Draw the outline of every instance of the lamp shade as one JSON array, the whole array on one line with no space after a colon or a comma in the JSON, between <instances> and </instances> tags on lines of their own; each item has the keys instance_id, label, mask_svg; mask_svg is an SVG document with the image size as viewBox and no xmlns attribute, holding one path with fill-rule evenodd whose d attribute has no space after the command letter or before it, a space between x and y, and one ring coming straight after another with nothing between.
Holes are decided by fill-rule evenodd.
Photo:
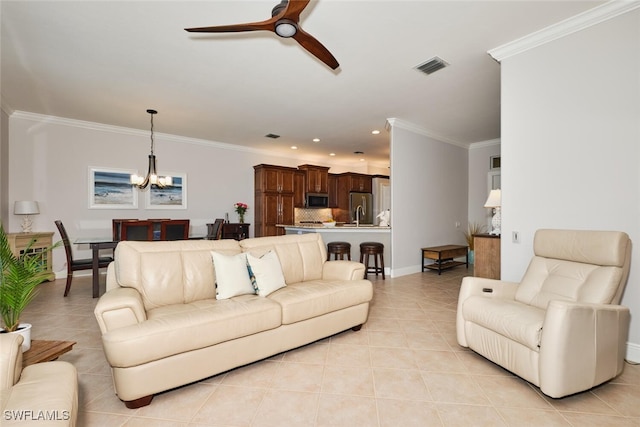
<instances>
[{"instance_id":1,"label":"lamp shade","mask_svg":"<svg viewBox=\"0 0 640 427\"><path fill-rule=\"evenodd\" d=\"M39 207L37 201L15 201L14 208L14 214L19 215L28 215L39 214Z\"/></svg>"},{"instance_id":2,"label":"lamp shade","mask_svg":"<svg viewBox=\"0 0 640 427\"><path fill-rule=\"evenodd\" d=\"M484 207L489 208L493 208L500 207L501 205L501 190L499 189L494 189L496 190L491 190L491 191L486 202L485 203Z\"/></svg>"}]
</instances>

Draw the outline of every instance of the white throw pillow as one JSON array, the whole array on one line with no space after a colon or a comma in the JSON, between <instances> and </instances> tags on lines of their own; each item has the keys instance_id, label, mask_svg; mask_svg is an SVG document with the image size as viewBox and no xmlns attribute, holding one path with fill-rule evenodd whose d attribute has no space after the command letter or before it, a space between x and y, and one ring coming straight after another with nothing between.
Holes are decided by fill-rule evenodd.
<instances>
[{"instance_id":1,"label":"white throw pillow","mask_svg":"<svg viewBox=\"0 0 640 427\"><path fill-rule=\"evenodd\" d=\"M260 257L256 257L249 253L247 255L247 259L251 270L255 278L255 285L258 295L264 297L281 288L286 286L280 262L276 252L270 251Z\"/></svg>"},{"instance_id":2,"label":"white throw pillow","mask_svg":"<svg viewBox=\"0 0 640 427\"><path fill-rule=\"evenodd\" d=\"M250 294L254 294L255 290L249 276L246 254L243 253L231 256L212 251L211 253L215 269L216 285L216 299L227 299L237 295Z\"/></svg>"}]
</instances>

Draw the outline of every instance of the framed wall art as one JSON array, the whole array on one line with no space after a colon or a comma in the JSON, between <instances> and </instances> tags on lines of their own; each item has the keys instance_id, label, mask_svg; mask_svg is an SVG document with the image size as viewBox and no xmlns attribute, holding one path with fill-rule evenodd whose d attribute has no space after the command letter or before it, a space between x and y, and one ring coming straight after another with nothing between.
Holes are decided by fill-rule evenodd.
<instances>
[{"instance_id":1,"label":"framed wall art","mask_svg":"<svg viewBox=\"0 0 640 427\"><path fill-rule=\"evenodd\" d=\"M145 192L146 204L146 209L187 209L187 179L186 174L173 173L168 175L172 177L172 185L161 188L151 184Z\"/></svg>"},{"instance_id":2,"label":"framed wall art","mask_svg":"<svg viewBox=\"0 0 640 427\"><path fill-rule=\"evenodd\" d=\"M138 193L133 187L130 182L131 174L137 172L132 170L105 168L93 167L89 167L88 186L89 209L138 209Z\"/></svg>"}]
</instances>

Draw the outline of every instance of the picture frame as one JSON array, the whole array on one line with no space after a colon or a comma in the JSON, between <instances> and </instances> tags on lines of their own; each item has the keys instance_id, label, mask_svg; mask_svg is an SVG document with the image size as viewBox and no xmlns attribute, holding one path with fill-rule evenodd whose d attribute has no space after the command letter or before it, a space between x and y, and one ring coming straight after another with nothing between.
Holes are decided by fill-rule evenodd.
<instances>
[{"instance_id":1,"label":"picture frame","mask_svg":"<svg viewBox=\"0 0 640 427\"><path fill-rule=\"evenodd\" d=\"M187 175L184 173L167 173L167 176L171 176L172 180L172 185L164 188L161 188L151 184L145 193L145 208L154 210L158 209L162 210L167 209L187 209Z\"/></svg>"},{"instance_id":2,"label":"picture frame","mask_svg":"<svg viewBox=\"0 0 640 427\"><path fill-rule=\"evenodd\" d=\"M89 209L138 209L138 193L133 187L130 182L130 176L137 172L133 170L110 168L94 167L90 166L88 169L88 205Z\"/></svg>"}]
</instances>

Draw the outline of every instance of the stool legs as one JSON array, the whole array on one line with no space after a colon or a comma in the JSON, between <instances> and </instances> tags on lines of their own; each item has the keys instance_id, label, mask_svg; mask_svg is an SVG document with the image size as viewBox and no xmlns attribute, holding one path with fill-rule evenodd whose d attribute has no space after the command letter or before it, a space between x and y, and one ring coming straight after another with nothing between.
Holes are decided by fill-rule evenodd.
<instances>
[{"instance_id":1,"label":"stool legs","mask_svg":"<svg viewBox=\"0 0 640 427\"><path fill-rule=\"evenodd\" d=\"M384 260L383 253L380 251L373 250L366 248L362 248L360 256L360 262L364 264L365 268L365 274L364 278L366 279L369 273L375 273L376 277L380 272L384 281L386 279L384 269ZM373 255L374 267L369 267L369 255Z\"/></svg>"}]
</instances>

